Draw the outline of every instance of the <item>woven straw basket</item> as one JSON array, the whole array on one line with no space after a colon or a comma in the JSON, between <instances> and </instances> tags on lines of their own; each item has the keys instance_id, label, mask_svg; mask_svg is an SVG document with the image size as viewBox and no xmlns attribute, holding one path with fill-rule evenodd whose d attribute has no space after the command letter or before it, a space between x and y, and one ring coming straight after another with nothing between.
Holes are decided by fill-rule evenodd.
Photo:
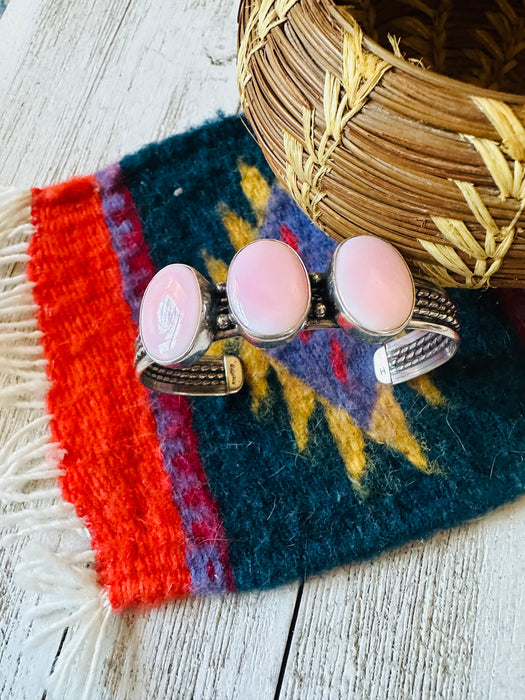
<instances>
[{"instance_id":1,"label":"woven straw basket","mask_svg":"<svg viewBox=\"0 0 525 700\"><path fill-rule=\"evenodd\" d=\"M347 4L325 0L242 0L239 12L238 78L243 108L272 169L297 202L322 230L338 240L365 232L390 240L405 256L415 273L447 286L525 286L525 4L520 0L362 0Z\"/></svg>"}]
</instances>

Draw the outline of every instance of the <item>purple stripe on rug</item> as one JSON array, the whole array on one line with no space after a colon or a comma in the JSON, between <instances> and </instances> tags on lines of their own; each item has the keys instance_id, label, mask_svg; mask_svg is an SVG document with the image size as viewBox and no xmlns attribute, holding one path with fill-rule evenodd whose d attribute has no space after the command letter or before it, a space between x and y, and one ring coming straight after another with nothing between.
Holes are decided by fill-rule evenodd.
<instances>
[{"instance_id":1,"label":"purple stripe on rug","mask_svg":"<svg viewBox=\"0 0 525 700\"><path fill-rule=\"evenodd\" d=\"M150 407L156 422L158 439L164 466L172 485L173 500L180 515L186 540L185 554L192 581L192 588L195 593L221 592L235 589L229 560L227 540L220 520L216 503L209 489L204 471L197 450L197 439L192 426L191 407L183 397L162 395L155 392L149 392ZM147 285L155 273L142 232L142 228L130 193L123 182L120 168L118 164L97 173L104 216L118 260L124 297L129 306L133 322L138 326L140 301Z\"/></svg>"},{"instance_id":2,"label":"purple stripe on rug","mask_svg":"<svg viewBox=\"0 0 525 700\"><path fill-rule=\"evenodd\" d=\"M326 398L335 406L342 408L350 414L361 428L368 429L377 398L377 383L373 367L373 357L376 347L363 342L339 329L323 333L304 333L287 344L268 350L269 354L283 364L291 373L311 386L317 393ZM260 237L278 239L292 246L299 254L309 272L325 272L337 244L333 239L322 235L320 231L281 188L274 184L267 205L267 215L261 230Z\"/></svg>"}]
</instances>

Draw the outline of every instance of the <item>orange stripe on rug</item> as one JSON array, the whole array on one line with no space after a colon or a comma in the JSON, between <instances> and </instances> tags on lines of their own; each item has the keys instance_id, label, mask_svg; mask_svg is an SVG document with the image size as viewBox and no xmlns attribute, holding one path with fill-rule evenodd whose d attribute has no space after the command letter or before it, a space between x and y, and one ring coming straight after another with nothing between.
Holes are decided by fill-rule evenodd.
<instances>
[{"instance_id":1,"label":"orange stripe on rug","mask_svg":"<svg viewBox=\"0 0 525 700\"><path fill-rule=\"evenodd\" d=\"M185 559L185 540L179 515L172 500L170 481L163 468L154 420L149 407L146 389L137 381L133 363L135 331L123 294L117 258L111 246L95 178L89 177L33 192L32 214L35 231L29 250L28 275L35 285L34 296L39 308L38 323L44 334L43 342L51 385L48 401L53 437L66 451L62 465L61 487L64 498L72 503L88 527L96 554L97 570L113 608L121 609L131 605L159 603L169 597L179 597L190 592L190 576Z\"/></svg>"}]
</instances>

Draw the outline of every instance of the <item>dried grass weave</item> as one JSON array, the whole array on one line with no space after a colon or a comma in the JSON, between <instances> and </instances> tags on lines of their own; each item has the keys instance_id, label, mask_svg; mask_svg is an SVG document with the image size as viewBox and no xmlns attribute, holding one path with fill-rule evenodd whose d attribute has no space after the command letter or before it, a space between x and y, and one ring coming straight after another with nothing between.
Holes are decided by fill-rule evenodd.
<instances>
[{"instance_id":1,"label":"dried grass weave","mask_svg":"<svg viewBox=\"0 0 525 700\"><path fill-rule=\"evenodd\" d=\"M358 0L352 4L321 0L240 0L238 72L243 109L273 171L303 209L328 235L340 240L362 232L378 235L391 241L406 256L415 273L447 286L525 286L525 4L520 0Z\"/></svg>"}]
</instances>

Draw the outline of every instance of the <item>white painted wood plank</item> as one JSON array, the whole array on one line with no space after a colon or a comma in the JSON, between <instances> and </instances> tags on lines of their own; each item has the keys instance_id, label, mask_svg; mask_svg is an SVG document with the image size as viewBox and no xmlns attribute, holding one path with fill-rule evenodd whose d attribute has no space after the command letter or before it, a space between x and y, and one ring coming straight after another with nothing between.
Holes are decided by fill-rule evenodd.
<instances>
[{"instance_id":1,"label":"white painted wood plank","mask_svg":"<svg viewBox=\"0 0 525 700\"><path fill-rule=\"evenodd\" d=\"M25 646L28 636L38 634L46 628L41 619L34 619L26 613L39 603L39 598L35 593L23 591L13 581L14 566L20 561L20 555L27 542L16 541L8 547L0 549L0 698L15 698L21 700L42 697L42 679L46 676L59 645L62 634L58 632L50 635L43 641L36 654L28 654ZM14 417L4 410L0 414L0 428L1 444L30 421L32 411L19 410ZM51 535L41 537L49 546L56 544L57 538ZM1 512L16 510L16 506L5 506L0 503ZM5 377L0 377L0 386L6 385Z\"/></svg>"},{"instance_id":2,"label":"white painted wood plank","mask_svg":"<svg viewBox=\"0 0 525 700\"><path fill-rule=\"evenodd\" d=\"M175 698L200 698L224 700L258 700L273 698L280 666L276 661L281 658L288 632L298 586L292 585L272 592L210 598L194 599L181 604L170 604L164 608L135 616L128 615L120 643L99 669L95 697L101 700L131 700Z\"/></svg>"},{"instance_id":3,"label":"white painted wood plank","mask_svg":"<svg viewBox=\"0 0 525 700\"><path fill-rule=\"evenodd\" d=\"M437 535L425 543L413 543L397 551L385 554L372 561L317 578L306 583L283 686L282 698L378 698L428 698L518 700L525 697L524 671L525 613L523 602L525 519L525 500L521 499L484 519Z\"/></svg>"},{"instance_id":4,"label":"white painted wood plank","mask_svg":"<svg viewBox=\"0 0 525 700\"><path fill-rule=\"evenodd\" d=\"M43 689L43 680L47 675L60 643L61 633L52 634L40 644L37 650L29 652L26 646L28 636L37 635L45 629L45 624L40 620L32 620L28 613L41 600L35 594L21 590L13 581L13 566L19 559L21 548L20 544L8 551L0 550L0 699L32 700L41 697Z\"/></svg>"},{"instance_id":5,"label":"white painted wood plank","mask_svg":"<svg viewBox=\"0 0 525 700\"><path fill-rule=\"evenodd\" d=\"M236 1L228 0L218 3L188 1L182 4L167 1L135 3L125 0L79 2L71 0L55 0L37 3L33 0L15 0L2 19L0 49L0 142L2 146L2 181L10 179L20 187L59 181L68 175L93 172L150 142L199 124L220 112L233 113L239 107L235 78ZM30 37L25 21L26 15L33 19L34 25ZM19 14L13 15L15 5Z\"/></svg>"},{"instance_id":6,"label":"white painted wood plank","mask_svg":"<svg viewBox=\"0 0 525 700\"><path fill-rule=\"evenodd\" d=\"M132 3L126 0L57 1L15 0L0 24L0 107L1 181L26 186L56 182L78 173L89 173L150 142L214 117L218 111L235 112L238 104L235 75L236 0ZM178 602L152 612L125 616L121 640L112 655L99 664L93 698L155 698L178 697L256 698L273 696L298 586L292 586L270 593ZM17 618L34 600L16 589L6 577L2 625L10 633L3 639L0 672L1 697L38 698L60 638L54 639L35 654L22 652L22 671L15 663L28 628Z\"/></svg>"},{"instance_id":7,"label":"white painted wood plank","mask_svg":"<svg viewBox=\"0 0 525 700\"><path fill-rule=\"evenodd\" d=\"M507 700L523 700L525 695L525 501L522 497L516 504L501 509L477 524L481 531L484 553L483 567L478 576L479 594L477 611L478 623L472 649L473 658L471 692L471 698L503 698Z\"/></svg>"}]
</instances>

